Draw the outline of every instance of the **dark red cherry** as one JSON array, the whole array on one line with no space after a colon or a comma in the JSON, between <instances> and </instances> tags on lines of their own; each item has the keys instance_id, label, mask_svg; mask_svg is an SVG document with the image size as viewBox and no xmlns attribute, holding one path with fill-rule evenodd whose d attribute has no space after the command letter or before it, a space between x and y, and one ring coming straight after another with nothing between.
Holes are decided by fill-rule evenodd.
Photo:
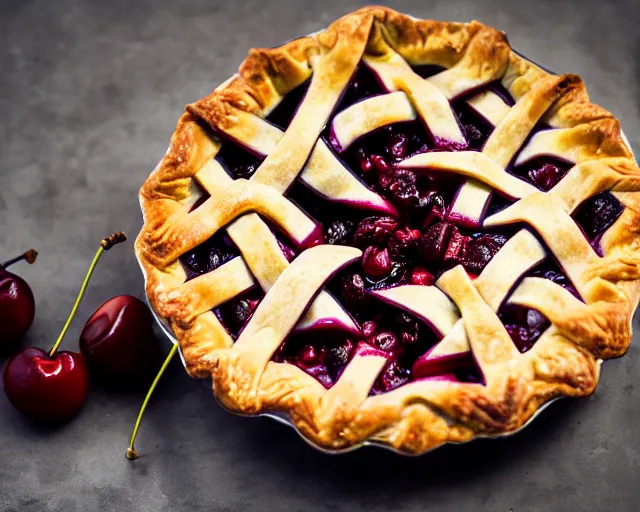
<instances>
[{"instance_id":1,"label":"dark red cherry","mask_svg":"<svg viewBox=\"0 0 640 512\"><path fill-rule=\"evenodd\" d=\"M30 263L34 262L37 256L37 251L31 250L26 253L5 263L0 266L0 351L4 351L11 347L22 339L33 322L35 314L35 300L31 289L24 279L6 270L8 266L23 259Z\"/></svg>"},{"instance_id":2,"label":"dark red cherry","mask_svg":"<svg viewBox=\"0 0 640 512\"><path fill-rule=\"evenodd\" d=\"M474 149L478 149L482 147L484 137L480 129L476 125L472 124L468 124L464 126L465 134L470 147Z\"/></svg>"},{"instance_id":3,"label":"dark red cherry","mask_svg":"<svg viewBox=\"0 0 640 512\"><path fill-rule=\"evenodd\" d=\"M354 245L363 249L370 245L384 245L393 232L398 226L398 222L390 217L367 217L359 223L353 235Z\"/></svg>"},{"instance_id":4,"label":"dark red cherry","mask_svg":"<svg viewBox=\"0 0 640 512\"><path fill-rule=\"evenodd\" d=\"M61 422L69 419L78 412L86 400L89 388L89 373L87 363L83 355L75 352L58 352L51 356L39 348L29 347L20 351L8 364L4 373L4 384L5 392L12 405L28 418L43 422Z\"/></svg>"},{"instance_id":5,"label":"dark red cherry","mask_svg":"<svg viewBox=\"0 0 640 512\"><path fill-rule=\"evenodd\" d=\"M411 283L415 285L419 285L426 286L433 285L434 281L434 276L423 267L417 265L413 270L411 276Z\"/></svg>"},{"instance_id":6,"label":"dark red cherry","mask_svg":"<svg viewBox=\"0 0 640 512\"><path fill-rule=\"evenodd\" d=\"M389 145L387 149L389 156L396 160L400 160L404 158L408 155L408 149L409 139L407 135L402 133L390 133L388 140Z\"/></svg>"},{"instance_id":7,"label":"dark red cherry","mask_svg":"<svg viewBox=\"0 0 640 512\"><path fill-rule=\"evenodd\" d=\"M618 218L622 213L625 207L609 192L603 192L588 199L580 206L575 214L576 221L581 226L589 240L591 241L608 229Z\"/></svg>"},{"instance_id":8,"label":"dark red cherry","mask_svg":"<svg viewBox=\"0 0 640 512\"><path fill-rule=\"evenodd\" d=\"M478 236L472 234L472 239L468 244L464 260L462 262L465 268L476 275L480 274L483 269L507 241L507 237L500 234L483 234Z\"/></svg>"},{"instance_id":9,"label":"dark red cherry","mask_svg":"<svg viewBox=\"0 0 640 512\"><path fill-rule=\"evenodd\" d=\"M362 325L362 332L365 337L368 337L374 334L378 328L378 326L376 322L372 320L367 320L369 321L365 321Z\"/></svg>"},{"instance_id":10,"label":"dark red cherry","mask_svg":"<svg viewBox=\"0 0 640 512\"><path fill-rule=\"evenodd\" d=\"M417 241L421 235L420 231L408 227L396 230L390 238L388 244L389 256L395 261L404 261L412 259L415 255L415 250L417 246Z\"/></svg>"},{"instance_id":11,"label":"dark red cherry","mask_svg":"<svg viewBox=\"0 0 640 512\"><path fill-rule=\"evenodd\" d=\"M499 316L504 324L506 329L519 351L523 353L529 350L545 330L550 325L548 319L536 310L516 305L503 305L499 312Z\"/></svg>"},{"instance_id":12,"label":"dark red cherry","mask_svg":"<svg viewBox=\"0 0 640 512\"><path fill-rule=\"evenodd\" d=\"M424 261L428 263L432 263L440 261L443 257L448 245L449 238L452 227L449 223L437 222L430 227L422 237L418 240L417 245L419 251Z\"/></svg>"},{"instance_id":13,"label":"dark red cherry","mask_svg":"<svg viewBox=\"0 0 640 512\"><path fill-rule=\"evenodd\" d=\"M300 367L307 368L323 364L327 355L327 351L326 347L321 347L317 348L312 345L305 345L300 351L297 356L297 362Z\"/></svg>"},{"instance_id":14,"label":"dark red cherry","mask_svg":"<svg viewBox=\"0 0 640 512\"><path fill-rule=\"evenodd\" d=\"M408 205L417 199L418 195L416 184L416 176L412 171L404 170L399 170L394 173L393 180L388 184L388 189L391 193L393 198L399 203Z\"/></svg>"},{"instance_id":15,"label":"dark red cherry","mask_svg":"<svg viewBox=\"0 0 640 512\"><path fill-rule=\"evenodd\" d=\"M449 240L447 248L444 254L443 260L448 263L456 265L466 260L466 254L471 238L460 233L457 227L454 226Z\"/></svg>"},{"instance_id":16,"label":"dark red cherry","mask_svg":"<svg viewBox=\"0 0 640 512\"><path fill-rule=\"evenodd\" d=\"M325 236L326 244L347 245L350 236L354 226L354 222L348 221L336 220L329 225L326 229Z\"/></svg>"},{"instance_id":17,"label":"dark red cherry","mask_svg":"<svg viewBox=\"0 0 640 512\"><path fill-rule=\"evenodd\" d=\"M360 168L363 173L367 173L373 170L374 166L370 156L365 152L363 148L359 148L356 154L359 164Z\"/></svg>"},{"instance_id":18,"label":"dark red cherry","mask_svg":"<svg viewBox=\"0 0 640 512\"><path fill-rule=\"evenodd\" d=\"M219 311L224 324L233 334L237 334L247 322L259 304L260 300L255 292L251 292L243 297L235 299L226 303L220 307Z\"/></svg>"},{"instance_id":19,"label":"dark red cherry","mask_svg":"<svg viewBox=\"0 0 640 512\"><path fill-rule=\"evenodd\" d=\"M399 342L397 336L393 332L389 331L381 331L376 334L372 337L371 342L379 348L385 351L391 351L399 347Z\"/></svg>"},{"instance_id":20,"label":"dark red cherry","mask_svg":"<svg viewBox=\"0 0 640 512\"><path fill-rule=\"evenodd\" d=\"M38 348L29 347L22 350L9 361L4 373L4 387L6 395L12 404L26 416L37 421L50 422L57 422L69 419L82 407L87 398L89 386L89 374L87 362L83 354L74 352L57 352L85 292L89 280L102 254L113 246L126 240L126 235L120 231L102 240L99 248L90 266L72 310L56 342L48 353Z\"/></svg>"},{"instance_id":21,"label":"dark red cherry","mask_svg":"<svg viewBox=\"0 0 640 512\"><path fill-rule=\"evenodd\" d=\"M365 274L369 277L376 279L382 278L388 275L391 270L391 262L389 258L389 254L387 249L379 249L373 246L369 246L364 252L362 258L362 267Z\"/></svg>"},{"instance_id":22,"label":"dark red cherry","mask_svg":"<svg viewBox=\"0 0 640 512\"><path fill-rule=\"evenodd\" d=\"M400 338L403 344L408 345L412 345L418 342L418 338L420 333L420 327L418 321L410 315L404 312L398 312L395 317L395 323L400 334Z\"/></svg>"},{"instance_id":23,"label":"dark red cherry","mask_svg":"<svg viewBox=\"0 0 640 512\"><path fill-rule=\"evenodd\" d=\"M136 297L123 295L111 298L99 307L87 321L80 335L80 348L92 369L100 376L116 379L136 380L145 376L157 363L159 354L152 327L153 321L150 311L144 303Z\"/></svg>"},{"instance_id":24,"label":"dark red cherry","mask_svg":"<svg viewBox=\"0 0 640 512\"><path fill-rule=\"evenodd\" d=\"M378 377L371 391L371 394L379 394L388 392L406 383L410 377L410 370L402 367L397 361L391 360L386 366Z\"/></svg>"},{"instance_id":25,"label":"dark red cherry","mask_svg":"<svg viewBox=\"0 0 640 512\"><path fill-rule=\"evenodd\" d=\"M377 155L373 155L369 158L374 169L379 173L380 177L387 176L391 179L393 171L393 167L385 160L383 156ZM381 181L381 185L384 186Z\"/></svg>"},{"instance_id":26,"label":"dark red cherry","mask_svg":"<svg viewBox=\"0 0 640 512\"><path fill-rule=\"evenodd\" d=\"M343 342L329 349L327 357L327 365L331 367L334 371L336 373L346 366L350 359L354 348L354 343L347 339Z\"/></svg>"},{"instance_id":27,"label":"dark red cherry","mask_svg":"<svg viewBox=\"0 0 640 512\"><path fill-rule=\"evenodd\" d=\"M566 173L566 169L563 169L551 163L546 163L529 171L528 175L531 181L540 189L545 192L551 189L563 178Z\"/></svg>"},{"instance_id":28,"label":"dark red cherry","mask_svg":"<svg viewBox=\"0 0 640 512\"><path fill-rule=\"evenodd\" d=\"M24 279L14 274L7 271L0 271L0 348L5 349L20 341L24 336L34 320L35 312L35 303L33 294L29 286Z\"/></svg>"},{"instance_id":29,"label":"dark red cherry","mask_svg":"<svg viewBox=\"0 0 640 512\"><path fill-rule=\"evenodd\" d=\"M361 275L357 274L350 274L344 276L341 281L341 295L346 306L351 308L358 309L365 307L369 301L368 293Z\"/></svg>"}]
</instances>

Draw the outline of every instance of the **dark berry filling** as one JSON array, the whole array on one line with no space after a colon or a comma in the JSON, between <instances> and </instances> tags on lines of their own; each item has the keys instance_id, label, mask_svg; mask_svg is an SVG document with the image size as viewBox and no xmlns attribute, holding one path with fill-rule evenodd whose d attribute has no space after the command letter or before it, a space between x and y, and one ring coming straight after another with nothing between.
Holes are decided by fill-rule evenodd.
<instances>
[{"instance_id":1,"label":"dark berry filling","mask_svg":"<svg viewBox=\"0 0 640 512\"><path fill-rule=\"evenodd\" d=\"M298 105L301 103L309 87L310 81L308 80L297 87L286 95L271 113L266 118L269 122L284 130L288 127L293 117L297 110Z\"/></svg>"},{"instance_id":2,"label":"dark berry filling","mask_svg":"<svg viewBox=\"0 0 640 512\"><path fill-rule=\"evenodd\" d=\"M215 314L232 337L236 340L242 329L250 319L264 295L260 289L254 289L225 303L215 309Z\"/></svg>"},{"instance_id":3,"label":"dark berry filling","mask_svg":"<svg viewBox=\"0 0 640 512\"><path fill-rule=\"evenodd\" d=\"M188 280L203 274L214 270L233 258L239 255L239 251L231 239L224 233L219 232L202 244L181 256L180 260L186 271Z\"/></svg>"},{"instance_id":4,"label":"dark berry filling","mask_svg":"<svg viewBox=\"0 0 640 512\"><path fill-rule=\"evenodd\" d=\"M531 270L526 275L526 277L536 277L548 279L561 286L564 288L576 297L580 299L580 296L577 290L567 275L562 270L555 261L551 259L547 259L542 263Z\"/></svg>"},{"instance_id":5,"label":"dark berry filling","mask_svg":"<svg viewBox=\"0 0 640 512\"><path fill-rule=\"evenodd\" d=\"M518 350L523 353L529 350L542 334L550 325L549 320L537 310L518 305L504 303L499 311L498 315ZM553 259L548 258L539 265L535 267L522 277L534 277L548 279L561 286L580 299L580 295L568 276L564 273Z\"/></svg>"},{"instance_id":6,"label":"dark berry filling","mask_svg":"<svg viewBox=\"0 0 640 512\"><path fill-rule=\"evenodd\" d=\"M297 180L286 195L322 226L324 243L355 246L364 251L361 260L333 278L326 286L360 326L359 336L329 329L294 332L287 337L273 357L273 361L296 365L328 388L337 381L356 351L369 349L386 355L387 362L375 382L370 394L385 393L415 379L434 378L484 383L471 352L443 358L432 364L421 357L439 341L432 329L411 314L374 299L370 291L408 284L430 287L445 270L461 264L473 278L478 275L518 228L477 231L454 225L449 218L449 210L463 178L443 172L417 172L396 167L399 162L417 153L433 151L455 151L463 148L455 144L434 139L420 120L385 127L361 138L343 152L333 143L329 123L321 135L336 155L373 190L395 206L398 218L376 215L322 198ZM503 305L498 313L519 352L528 351L550 324L539 311L515 305ZM602 234L621 214L623 207L609 192L587 200L573 216L591 243L596 247ZM227 235L220 233L180 258L189 279L215 269L241 253ZM253 289L214 309L217 316L235 340L250 319L263 296L261 289ZM466 104L465 98L454 101L452 108L467 142L466 150L481 150L494 128ZM563 178L569 168L567 164L543 158L509 170L544 191L550 190ZM264 159L227 140L217 157L233 178L250 178ZM344 94L334 115L356 102L386 92L370 69L361 64ZM308 81L289 94L267 117L268 121L283 129L288 126L308 88ZM550 279L580 298L577 290L557 265L550 260L530 271L526 275ZM276 229L272 229L281 250L289 262L297 256L300 250ZM487 211L491 216L513 203L494 193ZM423 77L431 76L442 69L430 66L415 69ZM493 84L488 87L513 104L507 92ZM205 193L194 209L207 197Z\"/></svg>"},{"instance_id":7,"label":"dark berry filling","mask_svg":"<svg viewBox=\"0 0 640 512\"><path fill-rule=\"evenodd\" d=\"M289 336L272 357L273 361L280 363L284 362L295 365L310 375L314 376L325 387L330 388L340 376L353 355L357 341L349 338L342 332L321 331L301 334L295 333Z\"/></svg>"},{"instance_id":8,"label":"dark berry filling","mask_svg":"<svg viewBox=\"0 0 640 512\"><path fill-rule=\"evenodd\" d=\"M624 210L624 206L609 192L603 192L586 200L579 207L574 214L574 218L595 250L602 256L602 250L600 246L600 240L605 231L618 219Z\"/></svg>"},{"instance_id":9,"label":"dark berry filling","mask_svg":"<svg viewBox=\"0 0 640 512\"><path fill-rule=\"evenodd\" d=\"M366 98L385 93L385 90L376 77L367 66L360 64L357 69L341 99L335 111L337 113Z\"/></svg>"},{"instance_id":10,"label":"dark berry filling","mask_svg":"<svg viewBox=\"0 0 640 512\"><path fill-rule=\"evenodd\" d=\"M513 305L504 305L499 312L499 317L504 324L506 329L518 350L523 353L529 350L541 335L550 325L548 319L539 312L534 309Z\"/></svg>"},{"instance_id":11,"label":"dark berry filling","mask_svg":"<svg viewBox=\"0 0 640 512\"><path fill-rule=\"evenodd\" d=\"M480 117L463 101L458 101L453 107L459 121L460 125L469 145L468 149L480 151L494 128Z\"/></svg>"},{"instance_id":12,"label":"dark berry filling","mask_svg":"<svg viewBox=\"0 0 640 512\"><path fill-rule=\"evenodd\" d=\"M546 192L552 189L566 174L572 166L572 164L553 159L549 157L540 157L524 164L513 169L513 173L534 185L539 189Z\"/></svg>"},{"instance_id":13,"label":"dark berry filling","mask_svg":"<svg viewBox=\"0 0 640 512\"><path fill-rule=\"evenodd\" d=\"M417 242L417 248L424 262L431 265L436 272L449 269L460 264L471 274L478 275L509 238L511 232L473 232L467 236L461 229L446 222L437 222L426 230L424 234Z\"/></svg>"},{"instance_id":14,"label":"dark berry filling","mask_svg":"<svg viewBox=\"0 0 640 512\"><path fill-rule=\"evenodd\" d=\"M245 149L235 144L229 142L223 144L216 158L230 174L232 178L237 179L243 178L248 179L253 175L264 159L251 153Z\"/></svg>"},{"instance_id":15,"label":"dark berry filling","mask_svg":"<svg viewBox=\"0 0 640 512\"><path fill-rule=\"evenodd\" d=\"M470 351L461 353L430 359L423 357L415 361L411 370L412 378L417 379L439 377L445 377L451 380L452 378L459 381L464 382L484 383L484 379L476 364L472 354Z\"/></svg>"}]
</instances>

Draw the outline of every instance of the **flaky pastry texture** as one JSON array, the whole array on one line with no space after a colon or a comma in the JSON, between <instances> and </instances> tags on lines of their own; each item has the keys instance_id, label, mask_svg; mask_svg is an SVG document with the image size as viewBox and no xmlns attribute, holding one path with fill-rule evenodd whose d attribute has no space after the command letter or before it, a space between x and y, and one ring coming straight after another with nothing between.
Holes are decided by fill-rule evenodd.
<instances>
[{"instance_id":1,"label":"flaky pastry texture","mask_svg":"<svg viewBox=\"0 0 640 512\"><path fill-rule=\"evenodd\" d=\"M583 82L576 75L551 75L511 50L504 34L479 22L453 23L416 19L383 7L366 7L341 18L321 32L269 49L252 49L234 76L206 97L190 105L179 120L168 151L139 192L145 222L134 247L146 277L146 292L151 304L177 337L188 372L196 378L212 378L214 395L227 408L242 413L284 412L308 441L329 450L343 450L371 440L407 453L420 454L445 443L512 432L522 427L543 404L558 396L587 396L596 388L601 360L623 355L630 344L632 314L639 300L640 256L639 220L640 186L638 167L613 115L590 102ZM499 80L516 102L503 113L495 112L496 128L481 153L430 153L416 156L414 165L444 168L521 199L510 207L484 220L485 227L525 222L539 238L524 229L510 246L503 248L475 281L459 266L447 272L434 284L451 303L458 325L442 342L470 348L484 377L484 384L419 379L385 394L370 396L369 390L386 361L377 351L357 353L335 385L328 389L294 365L270 361L273 354L304 315L314 316L307 304L329 307L332 297L322 295L322 286L333 273L361 256L358 248L322 245L306 249L290 264L273 249L265 218L303 245L313 246L314 226L283 194L298 177L323 187L323 170L332 168L317 139L362 59L389 71L394 88L404 92L419 112L419 84L403 66L436 65L447 69L430 81L448 100ZM505 271L515 279L548 252L560 262L581 295L581 301L552 281L525 277L509 297L511 302L540 310L552 323L529 352L518 353L495 311L514 282L500 282ZM514 182L504 170L540 120L554 129L539 133L526 145L530 156L553 153L576 163L560 183L546 194ZM603 256L596 255L570 215L587 197L609 190L626 208L601 239ZM178 258L224 228L241 250L243 257L189 282ZM233 179L221 172L214 159L222 144L220 134L235 140L274 141L265 160L251 180ZM257 283L267 294L235 343L211 309ZM286 133L271 133L263 120L290 91L309 79L309 89ZM191 210L203 187L211 195L198 209Z\"/></svg>"}]
</instances>

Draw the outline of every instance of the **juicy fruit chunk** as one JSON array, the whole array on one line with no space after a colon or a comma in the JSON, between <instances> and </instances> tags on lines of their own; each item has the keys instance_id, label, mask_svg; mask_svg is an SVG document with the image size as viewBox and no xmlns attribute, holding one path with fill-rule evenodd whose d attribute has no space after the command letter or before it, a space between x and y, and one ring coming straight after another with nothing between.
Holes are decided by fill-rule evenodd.
<instances>
[{"instance_id":1,"label":"juicy fruit chunk","mask_svg":"<svg viewBox=\"0 0 640 512\"><path fill-rule=\"evenodd\" d=\"M395 230L388 243L389 253L394 260L399 261L406 261L414 258L415 254L416 243L420 235L420 231L409 228Z\"/></svg>"},{"instance_id":2,"label":"juicy fruit chunk","mask_svg":"<svg viewBox=\"0 0 640 512\"><path fill-rule=\"evenodd\" d=\"M381 349L386 351L390 351L395 349L399 347L399 341L397 337L393 332L389 331L381 331L371 338L374 345Z\"/></svg>"},{"instance_id":3,"label":"juicy fruit chunk","mask_svg":"<svg viewBox=\"0 0 640 512\"><path fill-rule=\"evenodd\" d=\"M384 368L379 376L376 380L371 391L371 395L375 395L388 392L393 390L408 382L411 376L410 369L403 367L396 360L390 360Z\"/></svg>"},{"instance_id":4,"label":"juicy fruit chunk","mask_svg":"<svg viewBox=\"0 0 640 512\"><path fill-rule=\"evenodd\" d=\"M575 215L575 220L581 227L589 240L593 241L600 235L606 231L620 216L624 210L624 206L609 192L603 192L587 200L580 206Z\"/></svg>"},{"instance_id":5,"label":"juicy fruit chunk","mask_svg":"<svg viewBox=\"0 0 640 512\"><path fill-rule=\"evenodd\" d=\"M181 256L180 260L187 274L187 280L214 270L239 254L239 252L228 236L221 234L216 234L211 239Z\"/></svg>"},{"instance_id":6,"label":"juicy fruit chunk","mask_svg":"<svg viewBox=\"0 0 640 512\"><path fill-rule=\"evenodd\" d=\"M530 179L537 187L543 191L548 191L556 185L565 175L565 171L554 165L549 163L545 163L540 167L529 171L528 175Z\"/></svg>"},{"instance_id":7,"label":"juicy fruit chunk","mask_svg":"<svg viewBox=\"0 0 640 512\"><path fill-rule=\"evenodd\" d=\"M325 240L327 244L347 245L354 226L354 222L348 221L336 220L329 225L325 230Z\"/></svg>"},{"instance_id":8,"label":"juicy fruit chunk","mask_svg":"<svg viewBox=\"0 0 640 512\"><path fill-rule=\"evenodd\" d=\"M474 124L465 124L464 127L465 135L469 144L470 148L475 149L479 149L482 145L484 137L480 129Z\"/></svg>"},{"instance_id":9,"label":"juicy fruit chunk","mask_svg":"<svg viewBox=\"0 0 640 512\"><path fill-rule=\"evenodd\" d=\"M418 249L425 263L432 264L439 262L443 262L447 268L460 264L464 266L466 270L474 274L479 274L505 243L508 239L506 235L495 233L474 233L469 236L463 235L458 228L447 223L439 222L431 226L423 236L418 241Z\"/></svg>"},{"instance_id":10,"label":"juicy fruit chunk","mask_svg":"<svg viewBox=\"0 0 640 512\"><path fill-rule=\"evenodd\" d=\"M412 270L411 280L412 284L417 285L428 286L433 285L435 281L434 276L423 267L417 266Z\"/></svg>"},{"instance_id":11,"label":"juicy fruit chunk","mask_svg":"<svg viewBox=\"0 0 640 512\"><path fill-rule=\"evenodd\" d=\"M217 309L217 314L222 323L233 336L237 336L240 332L243 326L248 322L259 303L261 298L260 294L256 291L252 291L243 296L232 300L224 304Z\"/></svg>"},{"instance_id":12,"label":"juicy fruit chunk","mask_svg":"<svg viewBox=\"0 0 640 512\"><path fill-rule=\"evenodd\" d=\"M551 161L546 157L542 157L533 160L525 164L514 169L514 173L522 177L534 185L542 191L547 192L553 188L566 174L571 167L571 165L564 162L556 161Z\"/></svg>"},{"instance_id":13,"label":"juicy fruit chunk","mask_svg":"<svg viewBox=\"0 0 640 512\"><path fill-rule=\"evenodd\" d=\"M353 242L356 247L364 248L370 245L384 245L393 232L399 225L397 221L389 217L369 217L362 220L358 225L353 236Z\"/></svg>"},{"instance_id":14,"label":"juicy fruit chunk","mask_svg":"<svg viewBox=\"0 0 640 512\"><path fill-rule=\"evenodd\" d=\"M347 339L343 342L335 346L329 348L326 361L328 368L333 371L334 375L338 375L349 362L353 352L354 346L353 342Z\"/></svg>"},{"instance_id":15,"label":"juicy fruit chunk","mask_svg":"<svg viewBox=\"0 0 640 512\"><path fill-rule=\"evenodd\" d=\"M341 296L347 307L356 310L366 307L369 301L368 293L362 276L356 273L344 276L341 282Z\"/></svg>"},{"instance_id":16,"label":"juicy fruit chunk","mask_svg":"<svg viewBox=\"0 0 640 512\"><path fill-rule=\"evenodd\" d=\"M404 170L399 170L394 173L392 180L389 183L387 187L396 203L404 204L408 205L413 200L417 199L418 193L416 185L416 175L412 171Z\"/></svg>"},{"instance_id":17,"label":"juicy fruit chunk","mask_svg":"<svg viewBox=\"0 0 640 512\"><path fill-rule=\"evenodd\" d=\"M285 362L294 365L315 378L326 388L331 387L339 377L353 356L355 346L354 342L339 333L329 332L316 333L307 333L303 336L292 336L283 343L272 359L276 362Z\"/></svg>"},{"instance_id":18,"label":"juicy fruit chunk","mask_svg":"<svg viewBox=\"0 0 640 512\"><path fill-rule=\"evenodd\" d=\"M523 353L529 350L545 330L549 327L550 323L541 313L536 310L516 305L507 305L500 309L499 316L518 350Z\"/></svg>"},{"instance_id":19,"label":"juicy fruit chunk","mask_svg":"<svg viewBox=\"0 0 640 512\"><path fill-rule=\"evenodd\" d=\"M449 238L448 244L443 257L443 261L449 265L446 266L454 266L465 261L467 251L467 247L471 239L468 237L461 234L457 227L454 226L451 231L451 234Z\"/></svg>"},{"instance_id":20,"label":"juicy fruit chunk","mask_svg":"<svg viewBox=\"0 0 640 512\"><path fill-rule=\"evenodd\" d=\"M478 236L472 235L472 238L468 245L464 266L472 273L479 274L489 262L508 240L506 236L502 234L482 234Z\"/></svg>"},{"instance_id":21,"label":"juicy fruit chunk","mask_svg":"<svg viewBox=\"0 0 640 512\"><path fill-rule=\"evenodd\" d=\"M429 228L422 238L418 240L417 245L419 252L426 263L437 262L442 259L447 248L447 246L452 227L450 224L442 222L437 222Z\"/></svg>"},{"instance_id":22,"label":"juicy fruit chunk","mask_svg":"<svg viewBox=\"0 0 640 512\"><path fill-rule=\"evenodd\" d=\"M362 257L362 267L367 276L374 278L381 278L389 274L391 267L391 263L387 249L379 249L373 246L369 246L365 251Z\"/></svg>"}]
</instances>

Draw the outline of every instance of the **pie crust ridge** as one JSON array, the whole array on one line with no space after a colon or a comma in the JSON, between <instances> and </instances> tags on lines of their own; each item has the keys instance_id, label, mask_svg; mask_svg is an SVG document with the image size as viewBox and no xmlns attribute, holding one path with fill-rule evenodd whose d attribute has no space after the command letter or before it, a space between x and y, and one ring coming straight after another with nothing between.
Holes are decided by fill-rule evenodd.
<instances>
[{"instance_id":1,"label":"pie crust ridge","mask_svg":"<svg viewBox=\"0 0 640 512\"><path fill-rule=\"evenodd\" d=\"M575 75L552 76L511 50L503 34L479 23L450 23L415 19L383 7L366 7L339 19L323 32L291 41L278 48L252 50L236 74L207 97L187 107L172 137L170 149L139 191L145 223L134 247L146 277L147 298L178 339L188 372L195 377L212 378L215 395L224 406L240 413L285 412L308 441L330 450L345 449L370 439L407 453L419 454L445 443L512 432L523 426L542 404L558 396L586 396L596 389L601 359L623 356L630 343L632 315L640 297L639 172L632 153L621 135L619 123L608 111L590 103L583 82ZM226 201L212 201L209 210L220 220L203 225L192 220L193 182L220 150L220 141L211 134L243 129L240 111L264 118L288 92L306 80L320 80L308 116L328 116L336 104L338 92L353 73L362 55L379 58L392 50L412 65L433 64L448 68L434 82L449 99L477 85L500 79L517 103L497 127L490 157L503 167L518 150L539 118L560 131L532 148L563 155L571 153L575 166L550 193L534 192L486 221L495 225L523 220L536 229L561 263L569 262L570 276L582 295L583 303L552 282L527 277L509 300L538 309L553 322L529 352L519 354L495 313L460 266L444 273L436 284L459 308L469 342L487 385L418 379L383 395L367 396L386 359L373 351L357 353L335 385L329 390L294 365L269 361L269 349L280 343L268 326L234 343L210 309L221 299L211 287L185 283L186 275L177 258L247 211L257 211L304 236L309 230L287 214L286 198L275 199L298 176L320 133L303 127L274 149L272 159L279 164L270 168L266 180L236 180L222 191ZM568 215L587 197L609 189L626 209L602 237L603 258L585 252L585 239ZM312 256L321 252L328 265L327 276L345 263L341 248L323 245L303 252L293 263L273 262L288 280L276 280L274 285L294 285L320 261ZM302 317L307 301L293 300L291 306ZM482 173L465 167L465 175L482 180ZM573 263L572 250L585 255ZM260 230L259 217L255 219L250 228ZM503 187L512 187L505 172ZM558 217L542 215L551 208ZM562 229L552 229L555 218ZM196 279L213 279L208 274Z\"/></svg>"}]
</instances>

